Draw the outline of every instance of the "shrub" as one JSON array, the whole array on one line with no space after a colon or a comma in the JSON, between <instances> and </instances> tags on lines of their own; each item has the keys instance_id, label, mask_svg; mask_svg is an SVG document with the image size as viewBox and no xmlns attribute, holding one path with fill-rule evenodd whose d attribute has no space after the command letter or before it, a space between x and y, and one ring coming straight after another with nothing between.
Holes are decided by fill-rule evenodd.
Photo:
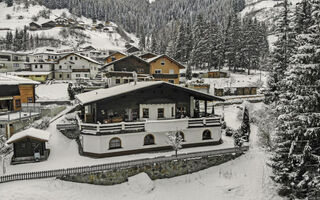
<instances>
[{"instance_id":1,"label":"shrub","mask_svg":"<svg viewBox=\"0 0 320 200\"><path fill-rule=\"evenodd\" d=\"M9 14L7 14L6 17L7 20L9 20L13 17Z\"/></svg>"}]
</instances>

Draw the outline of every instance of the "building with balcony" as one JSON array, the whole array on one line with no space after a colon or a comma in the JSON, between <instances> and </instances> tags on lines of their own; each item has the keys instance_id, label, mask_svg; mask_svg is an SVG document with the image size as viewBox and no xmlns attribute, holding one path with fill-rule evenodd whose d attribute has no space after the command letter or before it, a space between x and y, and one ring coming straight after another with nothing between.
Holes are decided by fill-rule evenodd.
<instances>
[{"instance_id":1,"label":"building with balcony","mask_svg":"<svg viewBox=\"0 0 320 200\"><path fill-rule=\"evenodd\" d=\"M207 101L224 101L224 99L173 84L161 81L150 81L148 82L133 82L105 89L101 89L77 95L76 98L81 106L81 112L79 115L79 124L81 132L80 139L84 155L96 157L105 157L136 153L170 149L167 133L175 131L179 132L183 138L183 147L190 147L221 144L221 129L220 116L207 113ZM204 112L200 113L198 105L195 101L203 101L205 106Z\"/></svg>"}]
</instances>

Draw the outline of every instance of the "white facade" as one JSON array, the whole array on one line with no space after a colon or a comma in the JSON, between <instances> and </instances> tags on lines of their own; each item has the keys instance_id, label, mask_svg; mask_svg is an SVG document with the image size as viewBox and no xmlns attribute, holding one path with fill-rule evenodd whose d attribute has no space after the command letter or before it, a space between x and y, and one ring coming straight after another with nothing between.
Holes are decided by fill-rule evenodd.
<instances>
[{"instance_id":1,"label":"white facade","mask_svg":"<svg viewBox=\"0 0 320 200\"><path fill-rule=\"evenodd\" d=\"M176 131L176 128L182 128L182 123L176 127L173 122L169 129L167 123L163 123L161 129L147 130L144 132L123 134L105 135L101 136L89 135L81 135L81 140L84 152L88 153L101 154L113 153L117 152L128 151L133 151L139 149L157 148L166 147L170 146L168 142L168 131ZM221 128L219 125L218 127L196 128L177 129L183 132L184 137L184 141L181 145L189 145L203 143L205 146L205 143L210 143L214 142L218 143L221 139ZM112 138L119 138L121 142L121 148L110 149L109 143ZM144 137L149 134L153 135L154 139L154 144L148 145L144 145ZM209 130L211 134L211 139L203 139L203 131Z\"/></svg>"},{"instance_id":2,"label":"white facade","mask_svg":"<svg viewBox=\"0 0 320 200\"><path fill-rule=\"evenodd\" d=\"M87 78L96 78L94 77L98 74L98 70L100 66L101 65L97 62L92 60L92 59L76 54L72 53L64 57L57 61L57 64L55 64L55 71L58 72L63 72L70 71L72 72L71 79L75 79L77 75L76 75L78 72L73 72L73 70L86 70L84 69L90 70L89 74L91 75ZM85 76L86 73L81 73L81 75ZM73 75L73 73L75 73L75 75Z\"/></svg>"},{"instance_id":3,"label":"white facade","mask_svg":"<svg viewBox=\"0 0 320 200\"><path fill-rule=\"evenodd\" d=\"M31 69L32 71L39 72L49 72L53 71L54 65L54 63L30 63Z\"/></svg>"},{"instance_id":4,"label":"white facade","mask_svg":"<svg viewBox=\"0 0 320 200\"><path fill-rule=\"evenodd\" d=\"M90 79L90 72L72 72L71 75L71 80L74 80L83 78Z\"/></svg>"},{"instance_id":5,"label":"white facade","mask_svg":"<svg viewBox=\"0 0 320 200\"><path fill-rule=\"evenodd\" d=\"M8 52L0 52L0 72L11 71L19 70L28 68L29 59L29 55L26 53Z\"/></svg>"}]
</instances>

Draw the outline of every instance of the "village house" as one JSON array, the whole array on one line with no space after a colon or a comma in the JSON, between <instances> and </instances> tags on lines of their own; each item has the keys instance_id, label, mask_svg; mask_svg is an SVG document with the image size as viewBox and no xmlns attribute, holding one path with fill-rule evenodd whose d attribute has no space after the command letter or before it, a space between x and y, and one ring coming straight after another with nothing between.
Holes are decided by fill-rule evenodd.
<instances>
[{"instance_id":1,"label":"village house","mask_svg":"<svg viewBox=\"0 0 320 200\"><path fill-rule=\"evenodd\" d=\"M49 80L53 79L52 75L52 71L21 71L17 72L12 72L9 74L16 76L33 80L33 81L37 81L43 83L44 83L48 80Z\"/></svg>"},{"instance_id":2,"label":"village house","mask_svg":"<svg viewBox=\"0 0 320 200\"><path fill-rule=\"evenodd\" d=\"M148 74L153 77L155 81L164 81L176 84L179 84L180 69L185 69L183 65L171 58L165 55L160 55L147 59L143 59L137 56L133 55L128 56L124 57L109 63L108 63L101 68L101 71L126 71L131 72L135 71L138 74Z\"/></svg>"},{"instance_id":3,"label":"village house","mask_svg":"<svg viewBox=\"0 0 320 200\"><path fill-rule=\"evenodd\" d=\"M105 78L108 86L111 87L122 84L133 82L135 78L134 72L126 72L114 71L110 71L103 74L103 78ZM150 75L146 74L136 74L137 76L137 81L147 81L152 80L152 77Z\"/></svg>"},{"instance_id":4,"label":"village house","mask_svg":"<svg viewBox=\"0 0 320 200\"><path fill-rule=\"evenodd\" d=\"M41 23L42 29L50 29L56 27L56 23L53 21L50 21L46 22L42 24Z\"/></svg>"},{"instance_id":5,"label":"village house","mask_svg":"<svg viewBox=\"0 0 320 200\"><path fill-rule=\"evenodd\" d=\"M104 62L105 64L110 63L116 60L123 58L127 56L126 54L118 51L117 51L113 53L108 56L104 59Z\"/></svg>"},{"instance_id":6,"label":"village house","mask_svg":"<svg viewBox=\"0 0 320 200\"><path fill-rule=\"evenodd\" d=\"M80 55L81 54L75 53L71 53L67 55L58 59L54 69L54 75L53 75L56 80L74 80L80 78L86 78L91 79L95 78L98 73L98 70L100 66L100 63L88 57Z\"/></svg>"},{"instance_id":7,"label":"village house","mask_svg":"<svg viewBox=\"0 0 320 200\"><path fill-rule=\"evenodd\" d=\"M29 23L29 30L32 31L40 30L41 29L41 25L38 24L34 22L30 22L32 23Z\"/></svg>"},{"instance_id":8,"label":"village house","mask_svg":"<svg viewBox=\"0 0 320 200\"><path fill-rule=\"evenodd\" d=\"M24 123L30 119L37 117L38 114L32 113L21 113L22 106L25 104L31 104L35 102L35 86L41 83L34 81L28 79L19 77L6 74L0 74L0 129L4 131L8 138L16 131L22 128Z\"/></svg>"},{"instance_id":9,"label":"village house","mask_svg":"<svg viewBox=\"0 0 320 200\"><path fill-rule=\"evenodd\" d=\"M218 71L212 71L208 72L202 76L204 77L202 78L229 78L230 76L230 74L228 72L224 71L220 71L216 70Z\"/></svg>"},{"instance_id":10,"label":"village house","mask_svg":"<svg viewBox=\"0 0 320 200\"><path fill-rule=\"evenodd\" d=\"M171 132L179 132L183 139L183 148L208 145L222 144L220 116L207 113L207 101L224 101L224 99L169 83L161 81L149 81L147 82L133 82L105 89L101 89L77 95L76 100L81 105L80 122L79 126L81 130L80 139L84 155L96 157L103 157L162 150L169 149L167 133ZM196 101L204 101L204 112L200 112L199 105L198 107Z\"/></svg>"},{"instance_id":11,"label":"village house","mask_svg":"<svg viewBox=\"0 0 320 200\"><path fill-rule=\"evenodd\" d=\"M50 134L49 132L33 128L30 128L17 133L16 133L10 137L6 143L8 144L12 144L13 146L13 154L11 162L11 164L20 164L25 163L36 162L40 161L47 160L48 156L49 156L50 150L47 143L48 143Z\"/></svg>"},{"instance_id":12,"label":"village house","mask_svg":"<svg viewBox=\"0 0 320 200\"><path fill-rule=\"evenodd\" d=\"M140 49L134 46L132 46L125 51L129 54L135 53L140 51Z\"/></svg>"},{"instance_id":13,"label":"village house","mask_svg":"<svg viewBox=\"0 0 320 200\"><path fill-rule=\"evenodd\" d=\"M30 60L30 57L28 53L22 52L0 51L0 72L13 71L19 70L26 69L28 68L28 64Z\"/></svg>"}]
</instances>

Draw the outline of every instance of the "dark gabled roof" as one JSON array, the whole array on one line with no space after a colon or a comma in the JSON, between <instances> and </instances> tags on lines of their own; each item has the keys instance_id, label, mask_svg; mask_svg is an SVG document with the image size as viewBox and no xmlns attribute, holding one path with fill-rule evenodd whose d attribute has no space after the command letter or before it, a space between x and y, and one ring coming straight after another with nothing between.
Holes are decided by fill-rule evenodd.
<instances>
[{"instance_id":1,"label":"dark gabled roof","mask_svg":"<svg viewBox=\"0 0 320 200\"><path fill-rule=\"evenodd\" d=\"M0 85L0 97L6 97L11 96L9 97L14 96L18 96L20 95L19 86L17 85Z\"/></svg>"},{"instance_id":2,"label":"dark gabled roof","mask_svg":"<svg viewBox=\"0 0 320 200\"><path fill-rule=\"evenodd\" d=\"M145 60L149 63L151 63L156 61L161 58L165 57L166 58L177 65L180 69L184 69L185 68L182 64L170 57L164 54L162 55L158 55L158 56Z\"/></svg>"},{"instance_id":3,"label":"dark gabled roof","mask_svg":"<svg viewBox=\"0 0 320 200\"><path fill-rule=\"evenodd\" d=\"M28 24L30 25L28 26L33 26L31 25L36 26L39 28L42 26L34 22L32 22Z\"/></svg>"},{"instance_id":4,"label":"dark gabled roof","mask_svg":"<svg viewBox=\"0 0 320 200\"><path fill-rule=\"evenodd\" d=\"M153 57L156 57L158 55L150 52L145 52L147 53L143 53L139 55L138 56L142 58L149 55Z\"/></svg>"},{"instance_id":5,"label":"dark gabled roof","mask_svg":"<svg viewBox=\"0 0 320 200\"><path fill-rule=\"evenodd\" d=\"M201 100L214 101L225 101L225 99L208 94L200 92L199 91L177 85L172 84L167 82L159 81L151 81L147 82L137 82L135 85L133 82L116 86L114 87L104 89L100 89L89 92L76 95L76 99L80 102L81 105L85 105L102 100L104 100L112 98L126 94L151 88L154 87L162 86L179 90L186 92L193 96L197 99Z\"/></svg>"},{"instance_id":6,"label":"dark gabled roof","mask_svg":"<svg viewBox=\"0 0 320 200\"><path fill-rule=\"evenodd\" d=\"M114 64L118 62L120 62L127 59L132 58L134 58L144 63L148 64L150 64L141 58L134 55L130 55L125 57L124 57L116 60L112 62L105 64L107 65L102 66L101 70L102 70L106 67Z\"/></svg>"}]
</instances>

